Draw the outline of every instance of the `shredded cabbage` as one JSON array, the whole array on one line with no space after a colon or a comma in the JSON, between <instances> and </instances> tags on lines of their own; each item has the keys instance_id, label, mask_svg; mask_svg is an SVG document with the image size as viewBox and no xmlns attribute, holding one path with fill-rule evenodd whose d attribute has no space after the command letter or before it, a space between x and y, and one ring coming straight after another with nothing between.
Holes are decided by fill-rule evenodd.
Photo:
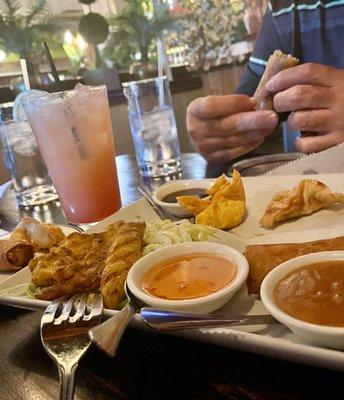
<instances>
[{"instance_id":1,"label":"shredded cabbage","mask_svg":"<svg viewBox=\"0 0 344 400\"><path fill-rule=\"evenodd\" d=\"M173 222L169 220L156 221L148 225L145 230L143 238L147 245L143 248L143 256L159 248L174 244L198 241L207 241L210 236L214 236L216 229L204 225L191 223L189 220L185 219L177 222Z\"/></svg>"},{"instance_id":2,"label":"shredded cabbage","mask_svg":"<svg viewBox=\"0 0 344 400\"><path fill-rule=\"evenodd\" d=\"M41 289L37 286L31 282L27 285L26 290L26 294L28 298L32 299L36 299L36 297L39 293Z\"/></svg>"}]
</instances>

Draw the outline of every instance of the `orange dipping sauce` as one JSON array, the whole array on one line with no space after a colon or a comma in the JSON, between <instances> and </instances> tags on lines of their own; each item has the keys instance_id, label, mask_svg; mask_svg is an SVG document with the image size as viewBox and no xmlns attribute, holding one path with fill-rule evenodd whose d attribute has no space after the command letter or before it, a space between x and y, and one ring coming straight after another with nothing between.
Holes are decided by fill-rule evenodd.
<instances>
[{"instance_id":1,"label":"orange dipping sauce","mask_svg":"<svg viewBox=\"0 0 344 400\"><path fill-rule=\"evenodd\" d=\"M223 257L209 254L195 254L191 255L184 255L167 260L154 266L146 272L142 279L142 288L149 294L161 298L173 300L191 299L201 297L217 291L225 286L235 278L237 272L237 268L234 262Z\"/></svg>"}]
</instances>

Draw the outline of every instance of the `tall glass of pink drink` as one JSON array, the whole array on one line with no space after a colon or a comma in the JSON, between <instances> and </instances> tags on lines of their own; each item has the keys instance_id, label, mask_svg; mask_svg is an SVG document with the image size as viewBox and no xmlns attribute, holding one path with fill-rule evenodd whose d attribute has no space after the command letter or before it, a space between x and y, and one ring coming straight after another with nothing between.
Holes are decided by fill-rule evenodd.
<instances>
[{"instance_id":1,"label":"tall glass of pink drink","mask_svg":"<svg viewBox=\"0 0 344 400\"><path fill-rule=\"evenodd\" d=\"M25 110L54 185L58 193L67 218L72 223L89 223L98 221L117 211L121 206L120 195L115 160L114 142L109 111L109 107L106 86L89 87L78 84L74 90L59 93L47 94L24 103Z\"/></svg>"}]
</instances>

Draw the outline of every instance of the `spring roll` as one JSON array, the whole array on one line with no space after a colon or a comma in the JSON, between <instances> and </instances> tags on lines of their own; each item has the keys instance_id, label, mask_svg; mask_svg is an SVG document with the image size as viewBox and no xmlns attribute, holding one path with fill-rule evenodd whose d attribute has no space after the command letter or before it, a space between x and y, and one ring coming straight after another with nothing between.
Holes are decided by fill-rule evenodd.
<instances>
[{"instance_id":1,"label":"spring roll","mask_svg":"<svg viewBox=\"0 0 344 400\"><path fill-rule=\"evenodd\" d=\"M8 240L0 240L0 271L15 271L25 267L34 256L34 244L24 241L15 241L10 239Z\"/></svg>"},{"instance_id":2,"label":"spring roll","mask_svg":"<svg viewBox=\"0 0 344 400\"><path fill-rule=\"evenodd\" d=\"M259 294L261 284L266 275L273 269L280 264L295 257L311 253L323 251L344 250L344 236L331 239L319 240L310 242L298 243L276 244L248 245L245 249L244 254L249 263L249 275L247 281L247 286L249 294Z\"/></svg>"},{"instance_id":3,"label":"spring roll","mask_svg":"<svg viewBox=\"0 0 344 400\"><path fill-rule=\"evenodd\" d=\"M290 55L285 54L279 50L275 50L273 54L269 57L267 65L256 90L254 96L253 96L257 103L256 110L274 110L273 105L273 95L264 88L269 79L281 71L297 65L299 64L299 60Z\"/></svg>"}]
</instances>

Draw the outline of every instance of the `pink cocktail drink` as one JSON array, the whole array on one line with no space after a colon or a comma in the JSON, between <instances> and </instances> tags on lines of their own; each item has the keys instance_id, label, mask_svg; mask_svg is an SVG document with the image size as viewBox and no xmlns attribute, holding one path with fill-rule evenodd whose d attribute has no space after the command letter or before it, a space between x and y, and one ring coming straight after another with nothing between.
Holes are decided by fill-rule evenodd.
<instances>
[{"instance_id":1,"label":"pink cocktail drink","mask_svg":"<svg viewBox=\"0 0 344 400\"><path fill-rule=\"evenodd\" d=\"M54 185L58 193L67 218L71 223L88 223L98 221L117 211L121 206L120 195L115 160L114 141L112 131L106 86L89 87L78 85L75 90L60 93L48 94L25 103L24 106L41 151Z\"/></svg>"}]
</instances>

